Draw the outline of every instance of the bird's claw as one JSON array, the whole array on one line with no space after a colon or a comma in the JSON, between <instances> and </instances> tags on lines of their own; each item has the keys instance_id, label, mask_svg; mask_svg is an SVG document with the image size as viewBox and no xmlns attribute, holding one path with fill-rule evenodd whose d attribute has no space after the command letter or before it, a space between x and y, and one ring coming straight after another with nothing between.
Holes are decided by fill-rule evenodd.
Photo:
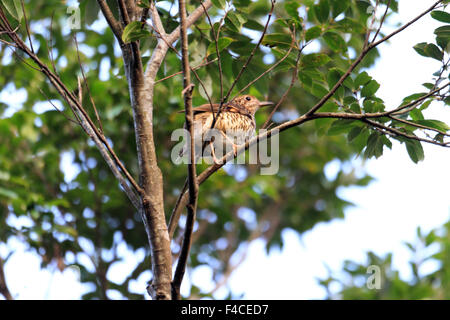
<instances>
[{"instance_id":1,"label":"bird's claw","mask_svg":"<svg viewBox=\"0 0 450 320\"><path fill-rule=\"evenodd\" d=\"M238 146L237 145L233 143L233 149L234 157L237 157L238 151Z\"/></svg>"}]
</instances>

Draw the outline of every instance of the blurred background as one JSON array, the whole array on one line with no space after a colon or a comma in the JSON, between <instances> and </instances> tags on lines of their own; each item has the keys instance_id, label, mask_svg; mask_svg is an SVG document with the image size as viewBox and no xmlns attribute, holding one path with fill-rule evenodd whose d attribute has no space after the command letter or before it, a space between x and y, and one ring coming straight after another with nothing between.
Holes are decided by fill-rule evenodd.
<instances>
[{"instance_id":1,"label":"blurred background","mask_svg":"<svg viewBox=\"0 0 450 320\"><path fill-rule=\"evenodd\" d=\"M450 204L448 187L450 154L446 149L424 144L425 160L415 165L409 158L404 146L396 143L378 159L365 160L345 136L324 134L319 124L310 123L280 134L280 172L274 176L260 176L258 166L227 165L201 187L198 217L189 269L182 287L182 294L191 298L242 299L446 299L450 297ZM151 277L146 236L139 217L122 193L101 157L79 128L65 119L54 106L71 116L42 75L25 67L3 43L0 48L0 257L9 289L14 299L149 299L144 287ZM80 2L82 27L76 33L67 28L67 6L78 5L77 1L36 1L27 3L35 48L45 61L49 41L60 77L74 89L79 68L72 35L76 34L89 85L103 120L104 129L119 155L136 176L137 167L128 92L118 48L102 17L89 1ZM433 32L441 23L426 17L371 53L361 67L381 84L378 94L389 108L398 106L407 95L424 90L422 83L430 81L441 65L438 61L420 56L412 49L418 42L434 42ZM185 178L185 168L170 162L171 143L167 138L173 129L181 127L184 119L174 112L180 108L181 76L162 81L156 88L157 113L155 125L161 169L165 175L166 212L170 212ZM290 83L290 67L281 65L277 71L255 85L249 93L278 101ZM282 122L306 111L316 100L297 83L273 121ZM398 0L398 12L389 16L382 31L385 35L435 3L428 0ZM192 65L200 64L207 48L201 41L203 24L199 24L190 39ZM250 80L276 58L266 46L256 56L249 71ZM426 112L429 117L450 123L449 107L435 102ZM217 70L213 65L199 70L199 74L217 94ZM176 5L167 0L157 3L167 16L167 29L176 24ZM381 271L380 289L371 289L366 285L369 266L378 266ZM254 19L263 25L269 1L251 1ZM178 56L169 53L159 78L179 71ZM258 33L248 25L241 40L251 47ZM242 62L226 52L222 59L233 66ZM306 49L310 52L327 49L317 42ZM241 43L229 49L238 54L245 49ZM351 39L355 53L362 40ZM196 95L194 104L204 103L206 98ZM260 113L257 121L260 126L268 114ZM179 236L179 232L172 249L177 255ZM150 38L143 48L151 48L155 40ZM283 13L281 0L274 13Z\"/></svg>"}]
</instances>

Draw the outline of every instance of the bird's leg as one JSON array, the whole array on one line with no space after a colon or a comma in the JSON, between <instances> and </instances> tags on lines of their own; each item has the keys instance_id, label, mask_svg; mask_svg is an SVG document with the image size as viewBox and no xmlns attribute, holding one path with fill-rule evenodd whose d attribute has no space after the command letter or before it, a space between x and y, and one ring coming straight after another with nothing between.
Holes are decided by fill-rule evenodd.
<instances>
[{"instance_id":1,"label":"bird's leg","mask_svg":"<svg viewBox=\"0 0 450 320\"><path fill-rule=\"evenodd\" d=\"M211 149L211 153L214 163L218 165L222 163L217 159L215 154L213 142L211 141L210 140L209 145Z\"/></svg>"},{"instance_id":2,"label":"bird's leg","mask_svg":"<svg viewBox=\"0 0 450 320\"><path fill-rule=\"evenodd\" d=\"M229 143L231 143L233 150L234 155L236 158L237 154L238 145L235 144L233 140L228 137L224 132L220 131L221 133Z\"/></svg>"}]
</instances>

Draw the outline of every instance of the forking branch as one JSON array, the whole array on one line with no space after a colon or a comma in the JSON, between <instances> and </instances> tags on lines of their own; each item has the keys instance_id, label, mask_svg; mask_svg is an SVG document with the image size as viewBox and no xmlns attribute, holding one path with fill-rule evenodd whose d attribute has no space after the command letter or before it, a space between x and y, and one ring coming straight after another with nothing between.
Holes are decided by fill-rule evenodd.
<instances>
[{"instance_id":1,"label":"forking branch","mask_svg":"<svg viewBox=\"0 0 450 320\"><path fill-rule=\"evenodd\" d=\"M195 153L194 128L194 115L192 107L192 97L193 85L191 84L188 46L186 5L185 0L179 0L179 5L181 32L182 62L184 91L183 89L185 112L185 118L186 128L190 135L189 148L188 181L188 186L189 200L187 206L187 216L184 236L182 246L174 276L172 287L172 299L180 299L180 289L186 267L192 241L192 236L194 225L196 218L198 191L199 186L197 181Z\"/></svg>"},{"instance_id":2,"label":"forking branch","mask_svg":"<svg viewBox=\"0 0 450 320\"><path fill-rule=\"evenodd\" d=\"M450 147L450 142L438 142L431 139L421 138L384 125L373 120L388 116L392 116L410 107L416 106L417 104L447 88L450 84L432 90L427 94L406 105L384 112L369 114L339 113L316 113L336 92L343 84L353 71L363 60L369 52L381 44L387 41L419 20L442 4L443 0L439 0L426 10L416 17L389 34L378 40L376 38L380 31L377 29L376 34L371 42L367 42L359 55L329 92L319 100L319 102L312 107L303 115L293 120L287 121L273 128L258 135L240 147L236 155L232 152L230 152L219 159L219 164L215 163L199 174L198 179L199 186L228 162L241 154L251 146L259 142L269 138L274 134L278 134L283 131L310 121L321 118L350 119L361 121L375 128L383 130L387 133L396 136L401 136L405 138L441 146L444 147ZM179 216L187 202L187 194L184 189L180 194L172 211L172 216ZM432 127L428 127L424 129L435 131ZM386 14L382 17L382 25ZM370 31L367 37L370 38ZM170 230L172 235L174 230ZM177 223L174 223L175 228Z\"/></svg>"},{"instance_id":3,"label":"forking branch","mask_svg":"<svg viewBox=\"0 0 450 320\"><path fill-rule=\"evenodd\" d=\"M39 59L37 55L20 39L15 29L12 28L2 8L0 6L0 19L1 23L0 27L9 37L16 47L27 55L39 66L39 70L43 73L52 84L61 96L68 104L79 121L83 129L93 140L105 160L116 177L119 181L121 186L135 208L139 208L139 196L140 188L131 175L119 159L103 134L97 128L81 104L78 98L74 96L72 92L66 87L57 74L51 71L49 67Z\"/></svg>"}]
</instances>

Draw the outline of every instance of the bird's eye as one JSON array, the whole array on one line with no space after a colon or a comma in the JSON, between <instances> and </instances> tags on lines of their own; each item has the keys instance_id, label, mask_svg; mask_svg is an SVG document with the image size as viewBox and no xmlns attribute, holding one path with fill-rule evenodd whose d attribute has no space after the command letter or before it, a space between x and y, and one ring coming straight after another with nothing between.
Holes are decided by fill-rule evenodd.
<instances>
[{"instance_id":1,"label":"bird's eye","mask_svg":"<svg viewBox=\"0 0 450 320\"><path fill-rule=\"evenodd\" d=\"M251 97L247 96L246 99L248 101L252 100L251 99Z\"/></svg>"}]
</instances>

